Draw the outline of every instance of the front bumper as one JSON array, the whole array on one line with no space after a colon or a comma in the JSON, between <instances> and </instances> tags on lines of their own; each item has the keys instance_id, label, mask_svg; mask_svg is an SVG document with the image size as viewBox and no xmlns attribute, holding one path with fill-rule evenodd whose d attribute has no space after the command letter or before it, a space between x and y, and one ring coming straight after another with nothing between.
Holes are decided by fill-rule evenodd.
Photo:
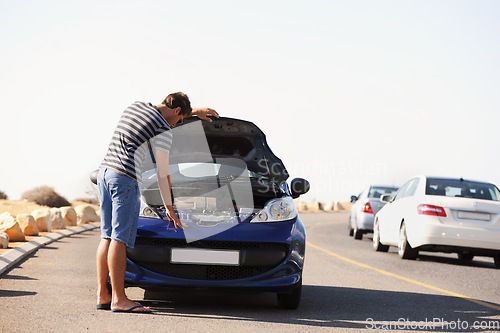
<instances>
[{"instance_id":1,"label":"front bumper","mask_svg":"<svg viewBox=\"0 0 500 333\"><path fill-rule=\"evenodd\" d=\"M298 217L290 221L271 223L241 223L227 230L204 239L193 241L186 241L181 230L167 230L163 221L146 219L141 220L135 247L127 250L127 268L125 280L126 286L137 286L146 289L151 289L160 287L193 288L239 289L261 291L277 291L290 289L299 283L301 279L305 252L305 232L303 224ZM187 248L225 250L239 250L239 264L235 266L206 264L180 264L171 262L171 252L172 248Z\"/></svg>"}]
</instances>

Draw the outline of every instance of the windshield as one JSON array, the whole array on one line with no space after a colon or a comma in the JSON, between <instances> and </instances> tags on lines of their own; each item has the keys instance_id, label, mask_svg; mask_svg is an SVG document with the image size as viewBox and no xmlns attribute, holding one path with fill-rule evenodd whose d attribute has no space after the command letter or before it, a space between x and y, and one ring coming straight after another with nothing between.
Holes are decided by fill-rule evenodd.
<instances>
[{"instance_id":1,"label":"windshield","mask_svg":"<svg viewBox=\"0 0 500 333\"><path fill-rule=\"evenodd\" d=\"M487 200L500 201L500 191L496 186L490 183L477 182L460 179L427 178L426 193L428 195L446 196L449 197L459 197L479 199Z\"/></svg>"},{"instance_id":2,"label":"windshield","mask_svg":"<svg viewBox=\"0 0 500 333\"><path fill-rule=\"evenodd\" d=\"M397 191L397 188L393 187L387 187L373 186L375 187L371 187L369 192L368 194L368 198L379 198L383 195L388 194L392 194Z\"/></svg>"}]
</instances>

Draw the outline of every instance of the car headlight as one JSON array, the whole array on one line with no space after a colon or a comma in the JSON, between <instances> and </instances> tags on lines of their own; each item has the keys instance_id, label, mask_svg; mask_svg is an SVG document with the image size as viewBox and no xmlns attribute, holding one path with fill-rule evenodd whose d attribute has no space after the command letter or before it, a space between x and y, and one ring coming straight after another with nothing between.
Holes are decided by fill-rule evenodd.
<instances>
[{"instance_id":1,"label":"car headlight","mask_svg":"<svg viewBox=\"0 0 500 333\"><path fill-rule=\"evenodd\" d=\"M146 203L141 196L141 201L140 214L141 216L150 218L161 219L161 218L155 211L155 210L148 205Z\"/></svg>"},{"instance_id":2,"label":"car headlight","mask_svg":"<svg viewBox=\"0 0 500 333\"><path fill-rule=\"evenodd\" d=\"M293 199L290 197L281 198L270 200L260 212L258 212L250 222L252 223L269 222L274 222L285 221L290 220L294 218L298 215Z\"/></svg>"}]
</instances>

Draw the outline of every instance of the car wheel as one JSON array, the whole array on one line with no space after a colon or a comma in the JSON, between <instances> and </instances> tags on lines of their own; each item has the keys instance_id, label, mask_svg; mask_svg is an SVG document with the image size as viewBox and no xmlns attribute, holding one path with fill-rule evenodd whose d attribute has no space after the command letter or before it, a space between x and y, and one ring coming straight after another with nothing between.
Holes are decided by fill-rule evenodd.
<instances>
[{"instance_id":1,"label":"car wheel","mask_svg":"<svg viewBox=\"0 0 500 333\"><path fill-rule=\"evenodd\" d=\"M389 250L389 246L381 244L380 241L380 237L379 226L378 221L375 221L374 225L373 242L373 247L375 251L380 252L386 252Z\"/></svg>"},{"instance_id":2,"label":"car wheel","mask_svg":"<svg viewBox=\"0 0 500 333\"><path fill-rule=\"evenodd\" d=\"M398 245L398 254L401 259L406 259L415 260L418 256L418 250L413 249L409 243L407 237L406 227L404 222L403 222L400 229Z\"/></svg>"},{"instance_id":3,"label":"car wheel","mask_svg":"<svg viewBox=\"0 0 500 333\"><path fill-rule=\"evenodd\" d=\"M500 256L496 256L495 258L494 256L494 260L495 266L496 268L500 269Z\"/></svg>"},{"instance_id":4,"label":"car wheel","mask_svg":"<svg viewBox=\"0 0 500 333\"><path fill-rule=\"evenodd\" d=\"M354 239L359 240L361 240L363 238L363 234L362 230L358 229L357 225L354 229L353 233L354 235Z\"/></svg>"},{"instance_id":5,"label":"car wheel","mask_svg":"<svg viewBox=\"0 0 500 333\"><path fill-rule=\"evenodd\" d=\"M464 261L472 261L474 257L474 255L472 253L468 252L460 252L456 255L458 255L458 259Z\"/></svg>"},{"instance_id":6,"label":"car wheel","mask_svg":"<svg viewBox=\"0 0 500 333\"><path fill-rule=\"evenodd\" d=\"M351 218L349 215L348 224L349 236L353 236L354 234L354 229L352 227L351 222Z\"/></svg>"},{"instance_id":7,"label":"car wheel","mask_svg":"<svg viewBox=\"0 0 500 333\"><path fill-rule=\"evenodd\" d=\"M287 309L291 309L293 310L298 308L300 301L301 297L302 281L301 281L298 286L293 289L291 293L278 293L277 296L278 305L282 308Z\"/></svg>"}]
</instances>

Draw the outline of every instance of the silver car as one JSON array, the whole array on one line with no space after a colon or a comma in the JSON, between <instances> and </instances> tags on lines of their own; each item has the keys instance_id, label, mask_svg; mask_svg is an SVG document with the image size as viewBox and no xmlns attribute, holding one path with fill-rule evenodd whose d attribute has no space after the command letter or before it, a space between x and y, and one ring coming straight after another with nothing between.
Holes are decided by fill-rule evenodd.
<instances>
[{"instance_id":1,"label":"silver car","mask_svg":"<svg viewBox=\"0 0 500 333\"><path fill-rule=\"evenodd\" d=\"M398 187L379 185L372 185L367 187L357 196L351 196L352 205L349 214L348 223L349 235L360 241L365 233L373 232L374 215L386 204L380 201L380 196L388 194L393 194L397 191Z\"/></svg>"}]
</instances>

